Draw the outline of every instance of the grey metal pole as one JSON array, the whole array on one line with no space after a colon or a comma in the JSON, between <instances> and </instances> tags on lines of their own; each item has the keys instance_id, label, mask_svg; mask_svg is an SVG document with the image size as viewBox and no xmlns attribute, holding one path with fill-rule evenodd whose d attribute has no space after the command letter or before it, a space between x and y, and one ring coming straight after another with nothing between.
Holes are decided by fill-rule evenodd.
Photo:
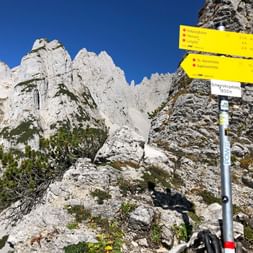
<instances>
[{"instance_id":1,"label":"grey metal pole","mask_svg":"<svg viewBox=\"0 0 253 253\"><path fill-rule=\"evenodd\" d=\"M228 135L229 123L229 108L228 97L219 96L219 125L220 147L220 157L221 175L222 205L223 227L223 241L224 253L235 253L235 246L233 232L233 220L232 197L232 189L230 168L231 162L231 156L230 143ZM226 27L220 26L217 28L224 31Z\"/></svg>"}]
</instances>

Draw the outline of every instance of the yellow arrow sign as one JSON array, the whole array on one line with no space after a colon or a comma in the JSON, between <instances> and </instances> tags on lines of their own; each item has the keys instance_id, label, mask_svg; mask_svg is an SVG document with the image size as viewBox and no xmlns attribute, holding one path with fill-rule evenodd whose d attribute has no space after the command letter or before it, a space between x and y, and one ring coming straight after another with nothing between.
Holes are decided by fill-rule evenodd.
<instances>
[{"instance_id":1,"label":"yellow arrow sign","mask_svg":"<svg viewBox=\"0 0 253 253\"><path fill-rule=\"evenodd\" d=\"M237 56L248 57L253 57L253 34L247 34L232 32L222 31L204 28L202 28L180 25L179 48L183 49L195 51L199 51L224 54Z\"/></svg>"},{"instance_id":2,"label":"yellow arrow sign","mask_svg":"<svg viewBox=\"0 0 253 253\"><path fill-rule=\"evenodd\" d=\"M211 79L231 81L240 82L253 83L253 60L244 59L236 58L232 58L221 56L215 56L196 54L189 54L183 61L180 66L183 68L190 78L207 79Z\"/></svg>"}]
</instances>

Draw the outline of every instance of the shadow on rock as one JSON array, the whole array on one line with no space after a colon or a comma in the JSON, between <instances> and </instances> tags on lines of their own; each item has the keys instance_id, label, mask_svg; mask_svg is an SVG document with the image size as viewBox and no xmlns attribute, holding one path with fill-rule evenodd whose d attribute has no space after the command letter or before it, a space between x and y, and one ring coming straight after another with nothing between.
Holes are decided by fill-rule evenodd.
<instances>
[{"instance_id":1,"label":"shadow on rock","mask_svg":"<svg viewBox=\"0 0 253 253\"><path fill-rule=\"evenodd\" d=\"M148 186L149 191L151 194L151 198L152 196L154 206L163 208L164 209L175 210L179 212L179 213L183 213L187 211L194 211L192 202L188 201L186 197L181 194L177 192L172 191L168 188L163 192L155 190L155 184L149 181Z\"/></svg>"}]
</instances>

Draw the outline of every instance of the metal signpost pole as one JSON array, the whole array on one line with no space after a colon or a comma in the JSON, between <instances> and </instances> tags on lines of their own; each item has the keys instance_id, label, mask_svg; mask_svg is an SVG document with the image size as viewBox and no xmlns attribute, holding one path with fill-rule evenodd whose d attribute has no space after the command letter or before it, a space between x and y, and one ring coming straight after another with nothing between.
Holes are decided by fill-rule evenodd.
<instances>
[{"instance_id":1,"label":"metal signpost pole","mask_svg":"<svg viewBox=\"0 0 253 253\"><path fill-rule=\"evenodd\" d=\"M221 175L221 180L222 202L223 228L223 239L224 245L223 245L225 253L235 253L235 246L233 232L233 221L232 198L232 190L230 169L231 161L231 157L230 144L228 135L229 123L229 107L228 98L225 96L219 96L219 124L220 146L220 153ZM218 29L224 31L225 27L220 25Z\"/></svg>"},{"instance_id":2,"label":"metal signpost pole","mask_svg":"<svg viewBox=\"0 0 253 253\"><path fill-rule=\"evenodd\" d=\"M235 253L235 246L233 232L232 188L230 169L231 161L231 157L230 144L228 135L229 129L229 111L228 96L235 97L241 97L241 87L239 82L253 83L253 60L227 57L223 56L213 56L205 54L195 54L189 53L180 65L190 78L211 80L211 93L215 95L219 95L219 120L220 142L221 187L223 222L223 247L225 253ZM221 25L217 30L187 26L180 26L180 33L179 48L193 51L197 51L238 56L245 56L253 58L253 48L250 46L253 39L253 34L244 34L232 32L225 32L225 27Z\"/></svg>"}]
</instances>

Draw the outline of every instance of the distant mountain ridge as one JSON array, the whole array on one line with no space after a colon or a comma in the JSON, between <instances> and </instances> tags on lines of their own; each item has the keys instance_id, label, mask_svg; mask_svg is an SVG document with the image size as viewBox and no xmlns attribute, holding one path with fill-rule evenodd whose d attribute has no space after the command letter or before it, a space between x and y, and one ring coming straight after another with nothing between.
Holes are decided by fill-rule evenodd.
<instances>
[{"instance_id":1,"label":"distant mountain ridge","mask_svg":"<svg viewBox=\"0 0 253 253\"><path fill-rule=\"evenodd\" d=\"M121 69L115 66L111 58L105 51L97 55L82 48L73 61L63 46L56 40L49 42L44 39L39 39L34 42L31 52L21 59L21 65L11 69L4 63L0 64L0 113L1 133L2 137L1 142L7 146L11 144L18 144L15 140L23 134L19 126L26 122L33 131L27 138L28 143L34 147L38 146L38 136L49 136L63 124L67 124L71 127L103 127L103 119L111 132L124 125L128 125L146 137L149 131L150 123L147 113L157 108L168 96L171 79L171 74L160 75L156 74L152 76L150 80L146 79L138 86L129 86ZM18 134L11 136L10 130L19 129ZM8 145L6 139L10 140Z\"/></svg>"}]
</instances>

